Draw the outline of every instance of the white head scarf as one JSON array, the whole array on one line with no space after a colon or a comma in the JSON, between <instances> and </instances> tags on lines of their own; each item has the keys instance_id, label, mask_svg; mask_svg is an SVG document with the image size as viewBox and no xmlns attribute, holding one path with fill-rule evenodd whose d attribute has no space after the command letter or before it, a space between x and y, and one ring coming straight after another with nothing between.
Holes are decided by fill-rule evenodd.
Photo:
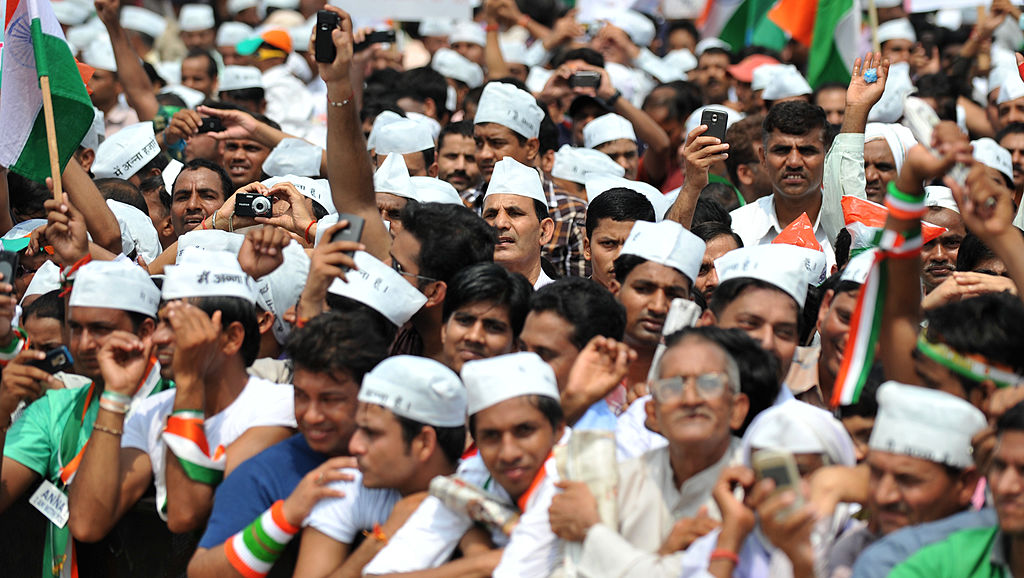
<instances>
[{"instance_id":1,"label":"white head scarf","mask_svg":"<svg viewBox=\"0 0 1024 578\"><path fill-rule=\"evenodd\" d=\"M900 173L909 149L918 143L909 128L899 124L873 122L867 124L865 130L865 143L884 138L892 153L898 175Z\"/></svg>"}]
</instances>

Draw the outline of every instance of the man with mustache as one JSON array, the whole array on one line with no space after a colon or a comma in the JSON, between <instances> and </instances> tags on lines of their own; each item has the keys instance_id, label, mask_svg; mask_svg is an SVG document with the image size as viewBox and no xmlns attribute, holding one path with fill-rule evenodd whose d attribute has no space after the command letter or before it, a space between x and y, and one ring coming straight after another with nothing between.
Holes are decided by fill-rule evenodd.
<instances>
[{"instance_id":1,"label":"man with mustache","mask_svg":"<svg viewBox=\"0 0 1024 578\"><path fill-rule=\"evenodd\" d=\"M578 482L562 482L565 492L553 498L549 514L552 529L561 539L582 544L579 567L583 576L623 576L641 559L662 548L678 520L698 516L701 511L717 519L718 511L711 497L711 490L721 470L738 459L739 440L730 432L742 424L749 408L749 399L740 390L739 368L727 350L702 329L687 329L671 337L661 362L657 379L651 383L652 397L646 404L646 413L668 440L668 444L619 465L618 525L614 528L601 523L594 503L585 484ZM666 557L665 561L678 576L679 562Z\"/></svg>"},{"instance_id":2,"label":"man with mustache","mask_svg":"<svg viewBox=\"0 0 1024 578\"><path fill-rule=\"evenodd\" d=\"M473 125L465 120L445 126L439 136L436 162L438 178L451 184L460 194L464 201L472 202L478 195L477 188L480 184L481 174L476 161L476 147L473 134Z\"/></svg>"},{"instance_id":3,"label":"man with mustache","mask_svg":"<svg viewBox=\"0 0 1024 578\"><path fill-rule=\"evenodd\" d=\"M663 326L673 300L681 298L689 300L694 281L697 277L706 244L673 220L656 223L636 221L614 264L616 281L612 288L613 293L626 310L626 325L624 342L637 352L637 359L630 365L625 384L628 390L646 381L656 348L661 341Z\"/></svg>"},{"instance_id":4,"label":"man with mustache","mask_svg":"<svg viewBox=\"0 0 1024 578\"><path fill-rule=\"evenodd\" d=\"M762 124L763 146L759 152L760 162L769 175L772 185L772 193L731 212L733 229L742 238L745 248L771 242L782 230L803 213L807 214L814 226L815 236L822 246L829 267L836 263L832 243L843 224L841 209L837 213L825 205L822 192L825 150L826 115L820 107L801 101L787 101L773 106Z\"/></svg>"},{"instance_id":5,"label":"man with mustache","mask_svg":"<svg viewBox=\"0 0 1024 578\"><path fill-rule=\"evenodd\" d=\"M1011 153L1014 188L1014 202L1020 206L1024 192L1024 122L1016 122L1006 126L995 138L999 145Z\"/></svg>"},{"instance_id":6,"label":"man with mustache","mask_svg":"<svg viewBox=\"0 0 1024 578\"><path fill-rule=\"evenodd\" d=\"M926 222L947 229L943 234L925 244L921 254L922 269L921 274L921 283L924 293L928 294L954 273L960 245L966 234L964 223L952 194L944 187L928 187L925 200L927 212L921 219Z\"/></svg>"}]
</instances>

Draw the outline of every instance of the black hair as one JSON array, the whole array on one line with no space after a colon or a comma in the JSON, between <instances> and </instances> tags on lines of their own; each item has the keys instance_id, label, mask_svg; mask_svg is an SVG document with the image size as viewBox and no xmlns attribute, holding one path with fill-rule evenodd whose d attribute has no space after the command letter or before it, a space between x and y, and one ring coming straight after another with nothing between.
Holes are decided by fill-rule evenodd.
<instances>
[{"instance_id":1,"label":"black hair","mask_svg":"<svg viewBox=\"0 0 1024 578\"><path fill-rule=\"evenodd\" d=\"M738 191L732 184L723 182L711 182L701 190L700 198L706 198L717 202L727 214L740 206ZM731 217L728 222L731 223Z\"/></svg>"},{"instance_id":2,"label":"black hair","mask_svg":"<svg viewBox=\"0 0 1024 578\"><path fill-rule=\"evenodd\" d=\"M707 243L720 236L730 236L736 243L738 248L742 248L744 245L741 237L731 229L730 225L717 221L706 221L693 226L691 230L692 233Z\"/></svg>"},{"instance_id":3,"label":"black hair","mask_svg":"<svg viewBox=\"0 0 1024 578\"><path fill-rule=\"evenodd\" d=\"M494 229L470 209L459 205L432 203L409 203L401 210L401 219L404 229L414 236L421 244L421 250L417 259L420 275L448 283L458 271L476 263L493 262L493 254L497 236Z\"/></svg>"},{"instance_id":4,"label":"black hair","mask_svg":"<svg viewBox=\"0 0 1024 578\"><path fill-rule=\"evenodd\" d=\"M735 361L739 370L740 378L739 390L749 398L749 409L742 425L735 433L741 436L753 419L762 411L772 406L778 396L781 387L778 378L778 360L770 353L761 348L752 338L740 329L724 329L712 326L685 328L666 337L665 342L667 348L672 347L687 337L697 336L717 344L723 348Z\"/></svg>"},{"instance_id":5,"label":"black hair","mask_svg":"<svg viewBox=\"0 0 1024 578\"><path fill-rule=\"evenodd\" d=\"M605 68L605 58L597 51L588 47L581 47L568 50L563 53L551 62L553 68L557 68L566 62L572 60L581 60L589 65L601 68Z\"/></svg>"},{"instance_id":6,"label":"black hair","mask_svg":"<svg viewBox=\"0 0 1024 578\"><path fill-rule=\"evenodd\" d=\"M676 30L683 30L690 34L695 40L699 40L701 36L696 26L692 20L682 19L676 20L668 20L666 23L666 30L665 28L666 37Z\"/></svg>"},{"instance_id":7,"label":"black hair","mask_svg":"<svg viewBox=\"0 0 1024 578\"><path fill-rule=\"evenodd\" d=\"M438 137L437 144L438 152L443 144L445 137L449 135L457 135L473 139L474 137L473 123L468 121L463 120L457 122L449 123L443 127Z\"/></svg>"},{"instance_id":8,"label":"black hair","mask_svg":"<svg viewBox=\"0 0 1024 578\"><path fill-rule=\"evenodd\" d=\"M392 338L380 330L375 319L364 310L354 308L347 312L329 311L312 318L304 327L293 329L284 345L284 350L295 367L319 373L340 372L346 373L356 384L360 384L364 376L386 357Z\"/></svg>"},{"instance_id":9,"label":"black hair","mask_svg":"<svg viewBox=\"0 0 1024 578\"><path fill-rule=\"evenodd\" d=\"M256 360L259 350L261 337L259 329L256 305L242 298L237 297L207 296L186 299L211 317L217 311L221 312L221 327L226 330L232 323L237 322L242 325L244 332L244 338L239 352L247 368Z\"/></svg>"},{"instance_id":10,"label":"black hair","mask_svg":"<svg viewBox=\"0 0 1024 578\"><path fill-rule=\"evenodd\" d=\"M56 319L63 325L65 321L65 306L64 299L60 296L61 290L56 289L41 295L30 304L24 307L21 319L23 323L31 317L46 318Z\"/></svg>"},{"instance_id":11,"label":"black hair","mask_svg":"<svg viewBox=\"0 0 1024 578\"><path fill-rule=\"evenodd\" d=\"M161 106L177 107L175 108L185 109L189 108L187 104L179 95L170 92L167 92L156 95L157 102Z\"/></svg>"},{"instance_id":12,"label":"black hair","mask_svg":"<svg viewBox=\"0 0 1024 578\"><path fill-rule=\"evenodd\" d=\"M997 257L995 253L978 237L972 233L968 232L963 239L957 254L956 271L974 271L980 263Z\"/></svg>"},{"instance_id":13,"label":"black hair","mask_svg":"<svg viewBox=\"0 0 1024 578\"><path fill-rule=\"evenodd\" d=\"M218 69L216 60L212 56L209 51L201 48L194 48L189 50L183 60L191 58L205 58L207 62L206 67L207 76L212 79L216 79L218 76Z\"/></svg>"},{"instance_id":14,"label":"black hair","mask_svg":"<svg viewBox=\"0 0 1024 578\"><path fill-rule=\"evenodd\" d=\"M727 56L731 64L736 62L736 57L733 52L724 48L717 46L712 46L704 50L698 58L698 60L705 55L714 55L718 54Z\"/></svg>"},{"instance_id":15,"label":"black hair","mask_svg":"<svg viewBox=\"0 0 1024 578\"><path fill-rule=\"evenodd\" d=\"M996 422L996 434L1000 436L1007 431L1015 431L1019 432L1024 431L1024 402L1019 402L1004 413Z\"/></svg>"},{"instance_id":16,"label":"black hair","mask_svg":"<svg viewBox=\"0 0 1024 578\"><path fill-rule=\"evenodd\" d=\"M844 226L838 232L834 246L834 251L837 266L841 269L849 262L852 242L852 237L849 231Z\"/></svg>"},{"instance_id":17,"label":"black hair","mask_svg":"<svg viewBox=\"0 0 1024 578\"><path fill-rule=\"evenodd\" d=\"M652 204L644 195L630 189L616 187L603 192L588 205L585 218L585 228L587 239L591 237L600 220L609 218L616 222L637 221L655 222L656 218L655 212Z\"/></svg>"},{"instance_id":18,"label":"black hair","mask_svg":"<svg viewBox=\"0 0 1024 578\"><path fill-rule=\"evenodd\" d=\"M648 260L642 257L630 254L621 254L613 261L614 275L620 285L625 285L625 281L634 268L647 262Z\"/></svg>"},{"instance_id":19,"label":"black hair","mask_svg":"<svg viewBox=\"0 0 1024 578\"><path fill-rule=\"evenodd\" d=\"M542 156L545 152L558 150L559 145L559 131L557 126L553 121L545 109L545 113L540 124L538 134L539 147L538 151Z\"/></svg>"},{"instance_id":20,"label":"black hair","mask_svg":"<svg viewBox=\"0 0 1024 578\"><path fill-rule=\"evenodd\" d=\"M997 133L995 139L998 143L1005 137L1010 134L1019 134L1024 133L1024 122L1018 122L1014 122L1007 125Z\"/></svg>"},{"instance_id":21,"label":"black hair","mask_svg":"<svg viewBox=\"0 0 1024 578\"><path fill-rule=\"evenodd\" d=\"M1024 342L1024 307L1019 298L1007 292L990 293L948 304L925 312L927 324L926 335L931 342L942 341L956 352L966 355L977 354L986 358L991 364L1010 366L1015 373L1024 373L1024 358L1020 351L1020 344Z\"/></svg>"},{"instance_id":22,"label":"black hair","mask_svg":"<svg viewBox=\"0 0 1024 578\"><path fill-rule=\"evenodd\" d=\"M578 349L582 350L592 338L598 335L621 340L624 334L626 322L625 308L603 287L593 280L577 277L566 277L549 284L536 291L530 300L530 311L538 313L549 312L557 315L573 326L570 342Z\"/></svg>"},{"instance_id":23,"label":"black hair","mask_svg":"<svg viewBox=\"0 0 1024 578\"><path fill-rule=\"evenodd\" d=\"M477 302L486 302L506 307L513 336L517 340L528 313L532 287L529 282L523 275L510 272L500 265L490 262L481 262L463 268L454 275L449 282L443 307L443 321L447 322L451 315L460 308Z\"/></svg>"},{"instance_id":24,"label":"black hair","mask_svg":"<svg viewBox=\"0 0 1024 578\"><path fill-rule=\"evenodd\" d=\"M249 87L230 90L223 90L219 91L220 99L231 101L232 103L239 102L258 104L265 100L265 89L262 87Z\"/></svg>"},{"instance_id":25,"label":"black hair","mask_svg":"<svg viewBox=\"0 0 1024 578\"><path fill-rule=\"evenodd\" d=\"M379 97L368 97L364 99L363 107L360 110L360 122L374 121L379 114L386 111L392 112L400 116L405 117L405 113L397 105L393 100Z\"/></svg>"},{"instance_id":26,"label":"black hair","mask_svg":"<svg viewBox=\"0 0 1024 578\"><path fill-rule=\"evenodd\" d=\"M526 396L530 404L534 406L547 420L551 425L553 429L557 432L558 427L564 423L564 413L559 400L545 396L531 394ZM470 433L476 438L476 413L469 416L468 424Z\"/></svg>"},{"instance_id":27,"label":"black hair","mask_svg":"<svg viewBox=\"0 0 1024 578\"><path fill-rule=\"evenodd\" d=\"M463 109L467 108L467 104L471 103L475 106L477 106L485 85L482 85L475 88L470 89L467 93L463 100Z\"/></svg>"},{"instance_id":28,"label":"black hair","mask_svg":"<svg viewBox=\"0 0 1024 578\"><path fill-rule=\"evenodd\" d=\"M703 96L700 88L691 82L683 81L674 81L667 83L659 84L649 93L643 104L643 109L647 110L648 106L653 104L650 99L652 94L660 88L670 88L675 92L674 97L663 103L668 111L668 118L674 120L682 122L703 104Z\"/></svg>"},{"instance_id":29,"label":"black hair","mask_svg":"<svg viewBox=\"0 0 1024 578\"><path fill-rule=\"evenodd\" d=\"M188 171L193 171L201 169L206 169L214 172L219 177L223 199L226 200L233 194L234 188L230 177L225 169L220 165L209 160L201 158L196 158L185 163L175 180L169 193L173 197L174 193L173 189L181 175Z\"/></svg>"},{"instance_id":30,"label":"black hair","mask_svg":"<svg viewBox=\"0 0 1024 578\"><path fill-rule=\"evenodd\" d=\"M119 178L102 178L94 180L94 182L104 199L117 201L135 207L147 215L149 214L149 209L144 197L136 186L130 182ZM158 176L154 178L162 178Z\"/></svg>"},{"instance_id":31,"label":"black hair","mask_svg":"<svg viewBox=\"0 0 1024 578\"><path fill-rule=\"evenodd\" d=\"M10 210L15 222L36 218L47 219L47 213L43 202L54 197L43 182L34 181L11 171L7 171L7 176Z\"/></svg>"},{"instance_id":32,"label":"black hair","mask_svg":"<svg viewBox=\"0 0 1024 578\"><path fill-rule=\"evenodd\" d=\"M404 71L400 74L394 87L394 99L408 98L421 103L425 102L428 98L432 100L439 112L446 110L448 84L444 76L428 66L425 66Z\"/></svg>"},{"instance_id":33,"label":"black hair","mask_svg":"<svg viewBox=\"0 0 1024 578\"><path fill-rule=\"evenodd\" d=\"M934 98L936 106L936 113L940 120L957 121L957 91L949 77L943 73L934 73L920 76L915 82L918 91L917 96L921 98Z\"/></svg>"},{"instance_id":34,"label":"black hair","mask_svg":"<svg viewBox=\"0 0 1024 578\"><path fill-rule=\"evenodd\" d=\"M848 88L847 84L839 82L826 82L821 84L816 88L814 90L812 94L811 102L815 102L820 94L821 93L827 90L841 90L845 93Z\"/></svg>"},{"instance_id":35,"label":"black hair","mask_svg":"<svg viewBox=\"0 0 1024 578\"><path fill-rule=\"evenodd\" d=\"M754 144L762 139L761 127L764 117L763 113L744 117L727 128L725 142L730 145L729 154L725 161L727 171L729 179L735 185L739 185L738 166L754 163L759 163L760 159Z\"/></svg>"},{"instance_id":36,"label":"black hair","mask_svg":"<svg viewBox=\"0 0 1024 578\"><path fill-rule=\"evenodd\" d=\"M407 452L413 439L426 427L432 428L435 432L438 445L447 462L453 466L458 464L465 449L466 435L466 426L447 427L433 426L397 414L393 414L398 421L401 427L403 441Z\"/></svg>"},{"instance_id":37,"label":"black hair","mask_svg":"<svg viewBox=\"0 0 1024 578\"><path fill-rule=\"evenodd\" d=\"M805 135L816 129L822 129L822 135L824 140L824 130L827 125L826 115L822 107L800 100L777 103L770 108L762 125L762 143L767 146L768 138L771 133L777 130L783 134L800 136Z\"/></svg>"},{"instance_id":38,"label":"black hair","mask_svg":"<svg viewBox=\"0 0 1024 578\"><path fill-rule=\"evenodd\" d=\"M747 277L743 277L726 280L720 284L713 294L709 307L716 316L720 316L724 309L744 292L748 289L768 289L781 292L792 299L792 297L774 285L758 279ZM799 323L801 317L800 313L801 309L794 299L794 303L798 307L797 319Z\"/></svg>"},{"instance_id":39,"label":"black hair","mask_svg":"<svg viewBox=\"0 0 1024 578\"><path fill-rule=\"evenodd\" d=\"M382 313L359 301L348 297L328 292L325 301L329 309L342 314L348 317L359 316L367 330L382 335L390 343L396 336L398 327Z\"/></svg>"},{"instance_id":40,"label":"black hair","mask_svg":"<svg viewBox=\"0 0 1024 578\"><path fill-rule=\"evenodd\" d=\"M705 195L703 190L696 203L692 220L692 226L706 222L713 221L722 223L731 226L731 217L729 213L716 199L709 195ZM715 185L720 183L712 183L707 186Z\"/></svg>"}]
</instances>

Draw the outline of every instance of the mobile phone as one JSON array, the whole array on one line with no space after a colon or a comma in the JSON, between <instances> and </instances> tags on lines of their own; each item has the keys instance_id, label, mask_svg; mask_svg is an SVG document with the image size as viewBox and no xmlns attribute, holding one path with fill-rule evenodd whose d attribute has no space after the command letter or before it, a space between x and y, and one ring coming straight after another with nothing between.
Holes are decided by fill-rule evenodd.
<instances>
[{"instance_id":1,"label":"mobile phone","mask_svg":"<svg viewBox=\"0 0 1024 578\"><path fill-rule=\"evenodd\" d=\"M702 112L701 124L706 125L708 129L703 136L711 136L720 139L720 141L725 142L728 118L728 114L723 111L712 109L708 109Z\"/></svg>"},{"instance_id":2,"label":"mobile phone","mask_svg":"<svg viewBox=\"0 0 1024 578\"><path fill-rule=\"evenodd\" d=\"M333 30L340 27L340 17L337 13L326 10L318 10L317 15L317 19L314 52L316 61L323 63L330 63L334 61L336 57L336 48L333 41L332 34Z\"/></svg>"},{"instance_id":3,"label":"mobile phone","mask_svg":"<svg viewBox=\"0 0 1024 578\"><path fill-rule=\"evenodd\" d=\"M356 215L341 213L338 216L338 223L346 219L349 223L347 227L337 232L331 237L330 242L343 241L352 241L356 242L360 241L365 223L364 219ZM347 251L345 253L352 256L355 252Z\"/></svg>"},{"instance_id":4,"label":"mobile phone","mask_svg":"<svg viewBox=\"0 0 1024 578\"><path fill-rule=\"evenodd\" d=\"M32 361L28 363L51 374L66 370L71 368L73 364L73 359L71 354L67 347L63 345L47 352L45 359Z\"/></svg>"},{"instance_id":5,"label":"mobile phone","mask_svg":"<svg viewBox=\"0 0 1024 578\"><path fill-rule=\"evenodd\" d=\"M7 251L0 251L0 273L2 273L2 278L0 278L0 283L7 283L13 286L19 262L19 256L17 252Z\"/></svg>"},{"instance_id":6,"label":"mobile phone","mask_svg":"<svg viewBox=\"0 0 1024 578\"><path fill-rule=\"evenodd\" d=\"M221 119L217 117L203 117L198 132L199 133L221 132L225 130L225 127Z\"/></svg>"},{"instance_id":7,"label":"mobile phone","mask_svg":"<svg viewBox=\"0 0 1024 578\"><path fill-rule=\"evenodd\" d=\"M788 515L803 506L803 499L800 485L801 479L792 453L784 450L762 449L754 452L751 459L753 468L758 480L771 479L775 482L775 494L788 490L792 490L796 496L795 503L784 511L784 515Z\"/></svg>"},{"instance_id":8,"label":"mobile phone","mask_svg":"<svg viewBox=\"0 0 1024 578\"><path fill-rule=\"evenodd\" d=\"M599 72L588 70L581 70L572 74L568 81L570 88L582 87L583 88L596 88L600 85L601 76Z\"/></svg>"},{"instance_id":9,"label":"mobile phone","mask_svg":"<svg viewBox=\"0 0 1024 578\"><path fill-rule=\"evenodd\" d=\"M375 31L367 35L363 41L355 44L353 48L354 52L360 52L370 47L371 45L379 43L393 43L396 39L396 34L394 30L381 30L379 31Z\"/></svg>"}]
</instances>

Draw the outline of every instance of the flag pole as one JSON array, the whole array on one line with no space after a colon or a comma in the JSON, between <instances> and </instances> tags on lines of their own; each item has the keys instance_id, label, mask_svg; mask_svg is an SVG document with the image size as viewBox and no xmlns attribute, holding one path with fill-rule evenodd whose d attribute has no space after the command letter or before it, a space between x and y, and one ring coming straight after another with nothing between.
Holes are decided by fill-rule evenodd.
<instances>
[{"instance_id":1,"label":"flag pole","mask_svg":"<svg viewBox=\"0 0 1024 578\"><path fill-rule=\"evenodd\" d=\"M868 15L871 34L871 42L873 52L880 52L880 44L878 41L878 28L879 24L878 19L877 8L875 0L868 0Z\"/></svg>"},{"instance_id":2,"label":"flag pole","mask_svg":"<svg viewBox=\"0 0 1024 578\"><path fill-rule=\"evenodd\" d=\"M39 78L42 96L46 134L54 198L58 203L62 202L63 196L59 157L51 93L49 76L44 75Z\"/></svg>"}]
</instances>

